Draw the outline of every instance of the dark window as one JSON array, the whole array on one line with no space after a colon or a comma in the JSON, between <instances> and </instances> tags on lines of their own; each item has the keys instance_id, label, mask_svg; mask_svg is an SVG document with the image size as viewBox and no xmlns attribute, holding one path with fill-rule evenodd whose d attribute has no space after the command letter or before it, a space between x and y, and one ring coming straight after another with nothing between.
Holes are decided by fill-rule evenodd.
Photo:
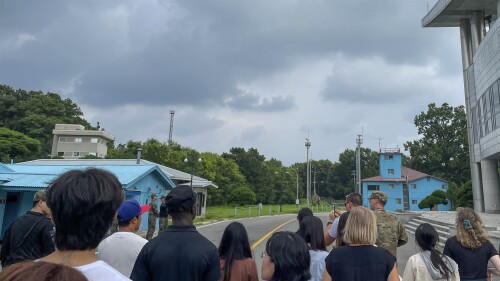
<instances>
[{"instance_id":1,"label":"dark window","mask_svg":"<svg viewBox=\"0 0 500 281\"><path fill-rule=\"evenodd\" d=\"M417 204L417 200L412 200L412 204L415 205Z\"/></svg>"},{"instance_id":2,"label":"dark window","mask_svg":"<svg viewBox=\"0 0 500 281\"><path fill-rule=\"evenodd\" d=\"M385 155L384 158L384 160L393 160L393 155Z\"/></svg>"},{"instance_id":3,"label":"dark window","mask_svg":"<svg viewBox=\"0 0 500 281\"><path fill-rule=\"evenodd\" d=\"M394 174L394 169L388 169L388 174Z\"/></svg>"},{"instance_id":4,"label":"dark window","mask_svg":"<svg viewBox=\"0 0 500 281\"><path fill-rule=\"evenodd\" d=\"M368 185L367 188L368 191L372 191L379 190L379 185Z\"/></svg>"}]
</instances>

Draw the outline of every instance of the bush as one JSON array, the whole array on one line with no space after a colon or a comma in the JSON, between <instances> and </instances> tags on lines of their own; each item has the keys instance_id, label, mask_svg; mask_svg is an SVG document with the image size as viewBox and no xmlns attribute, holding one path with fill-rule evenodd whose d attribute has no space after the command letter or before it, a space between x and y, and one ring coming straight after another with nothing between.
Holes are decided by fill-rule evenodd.
<instances>
[{"instance_id":1,"label":"bush","mask_svg":"<svg viewBox=\"0 0 500 281\"><path fill-rule=\"evenodd\" d=\"M246 187L238 187L232 191L229 197L229 202L233 204L240 205L255 204L256 202L256 195L250 188Z\"/></svg>"},{"instance_id":2,"label":"bush","mask_svg":"<svg viewBox=\"0 0 500 281\"><path fill-rule=\"evenodd\" d=\"M418 205L419 208L422 209L428 208L431 209L435 206L441 204L446 205L448 204L448 200L446 198L446 194L444 191L440 190L435 190L432 194L424 198Z\"/></svg>"}]
</instances>

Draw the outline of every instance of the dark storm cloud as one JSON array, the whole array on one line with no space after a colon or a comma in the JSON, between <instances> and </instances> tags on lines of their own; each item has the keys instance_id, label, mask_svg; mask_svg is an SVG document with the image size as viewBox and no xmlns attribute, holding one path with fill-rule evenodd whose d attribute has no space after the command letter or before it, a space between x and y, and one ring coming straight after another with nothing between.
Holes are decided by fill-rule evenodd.
<instances>
[{"instance_id":1,"label":"dark storm cloud","mask_svg":"<svg viewBox=\"0 0 500 281\"><path fill-rule=\"evenodd\" d=\"M10 46L0 54L0 82L9 84L16 88L42 89L48 91L77 79L73 92L67 94L80 102L99 107L108 107L123 104L139 104L152 105L167 104L209 106L225 104L236 109L263 111L283 111L293 107L293 100L288 97L259 98L248 94L241 95L236 82L264 78L274 73L290 70L298 59L318 59L339 52L351 57L370 57L375 55L392 64L411 64L422 65L432 59L454 62L440 67L442 73L458 69L460 58L445 48L436 49L434 44L443 44L443 40L449 40L451 48L458 48L458 37L454 38L443 29L437 30L421 29L420 20L425 14L423 1L404 0L371 1L367 0L333 1L233 1L229 0L209 1L184 0L180 1L63 1L48 1L25 4L19 1L3 1L0 8L0 46ZM346 81L333 81L345 94L351 93L376 101L361 88ZM3 42L17 38L22 33L35 38L18 48Z\"/></svg>"}]
</instances>

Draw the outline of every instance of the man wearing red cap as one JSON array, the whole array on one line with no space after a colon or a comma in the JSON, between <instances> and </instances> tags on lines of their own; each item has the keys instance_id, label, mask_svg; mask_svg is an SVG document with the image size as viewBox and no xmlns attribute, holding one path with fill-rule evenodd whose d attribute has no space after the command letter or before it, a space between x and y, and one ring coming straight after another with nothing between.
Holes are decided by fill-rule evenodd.
<instances>
[{"instance_id":1,"label":"man wearing red cap","mask_svg":"<svg viewBox=\"0 0 500 281\"><path fill-rule=\"evenodd\" d=\"M99 245L97 250L99 259L104 261L124 275L129 277L130 275L139 253L148 241L145 239L134 233L139 229L141 221L141 215L150 210L150 205L143 205L141 206L137 200L132 199L123 202L118 209L118 213L117 215L119 230L102 241Z\"/></svg>"}]
</instances>

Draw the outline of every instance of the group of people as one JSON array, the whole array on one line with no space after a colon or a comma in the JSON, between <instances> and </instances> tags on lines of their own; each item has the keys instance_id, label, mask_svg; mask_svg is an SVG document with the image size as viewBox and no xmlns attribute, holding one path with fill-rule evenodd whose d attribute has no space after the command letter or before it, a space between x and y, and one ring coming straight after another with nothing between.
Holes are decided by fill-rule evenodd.
<instances>
[{"instance_id":1,"label":"group of people","mask_svg":"<svg viewBox=\"0 0 500 281\"><path fill-rule=\"evenodd\" d=\"M159 216L155 204L141 205L135 200L124 200L121 185L112 173L98 169L68 171L54 180L46 191L37 192L33 199L33 209L16 220L5 233L1 251L0 260L4 268L0 275L0 280L12 281L49 280L160 280L255 281L259 279L247 232L240 222L232 222L225 229L218 247L198 232L194 225L196 196L189 186L178 186L162 199L162 208L172 219L172 225L161 230L157 237L148 241L134 233L139 229L142 214L149 212L148 218ZM348 195L345 202L346 212L331 211L325 231L322 221L306 208L298 212L299 228L297 232L275 232L268 240L262 254L261 279L275 281L338 280L400 280L396 261L397 247L406 243L408 239L400 220L383 209L388 197L384 193L376 191L369 196L370 210L362 206L361 194L353 193ZM408 259L402 280L485 280L487 263L492 261L495 273L500 273L500 257L484 230L480 217L470 208L458 210L456 222L457 235L447 240L443 254L437 250L438 234L432 225L425 223L416 228L415 239L420 251ZM119 230L105 239L105 235L116 217ZM335 240L337 247L328 253L326 245L331 245Z\"/></svg>"}]
</instances>

